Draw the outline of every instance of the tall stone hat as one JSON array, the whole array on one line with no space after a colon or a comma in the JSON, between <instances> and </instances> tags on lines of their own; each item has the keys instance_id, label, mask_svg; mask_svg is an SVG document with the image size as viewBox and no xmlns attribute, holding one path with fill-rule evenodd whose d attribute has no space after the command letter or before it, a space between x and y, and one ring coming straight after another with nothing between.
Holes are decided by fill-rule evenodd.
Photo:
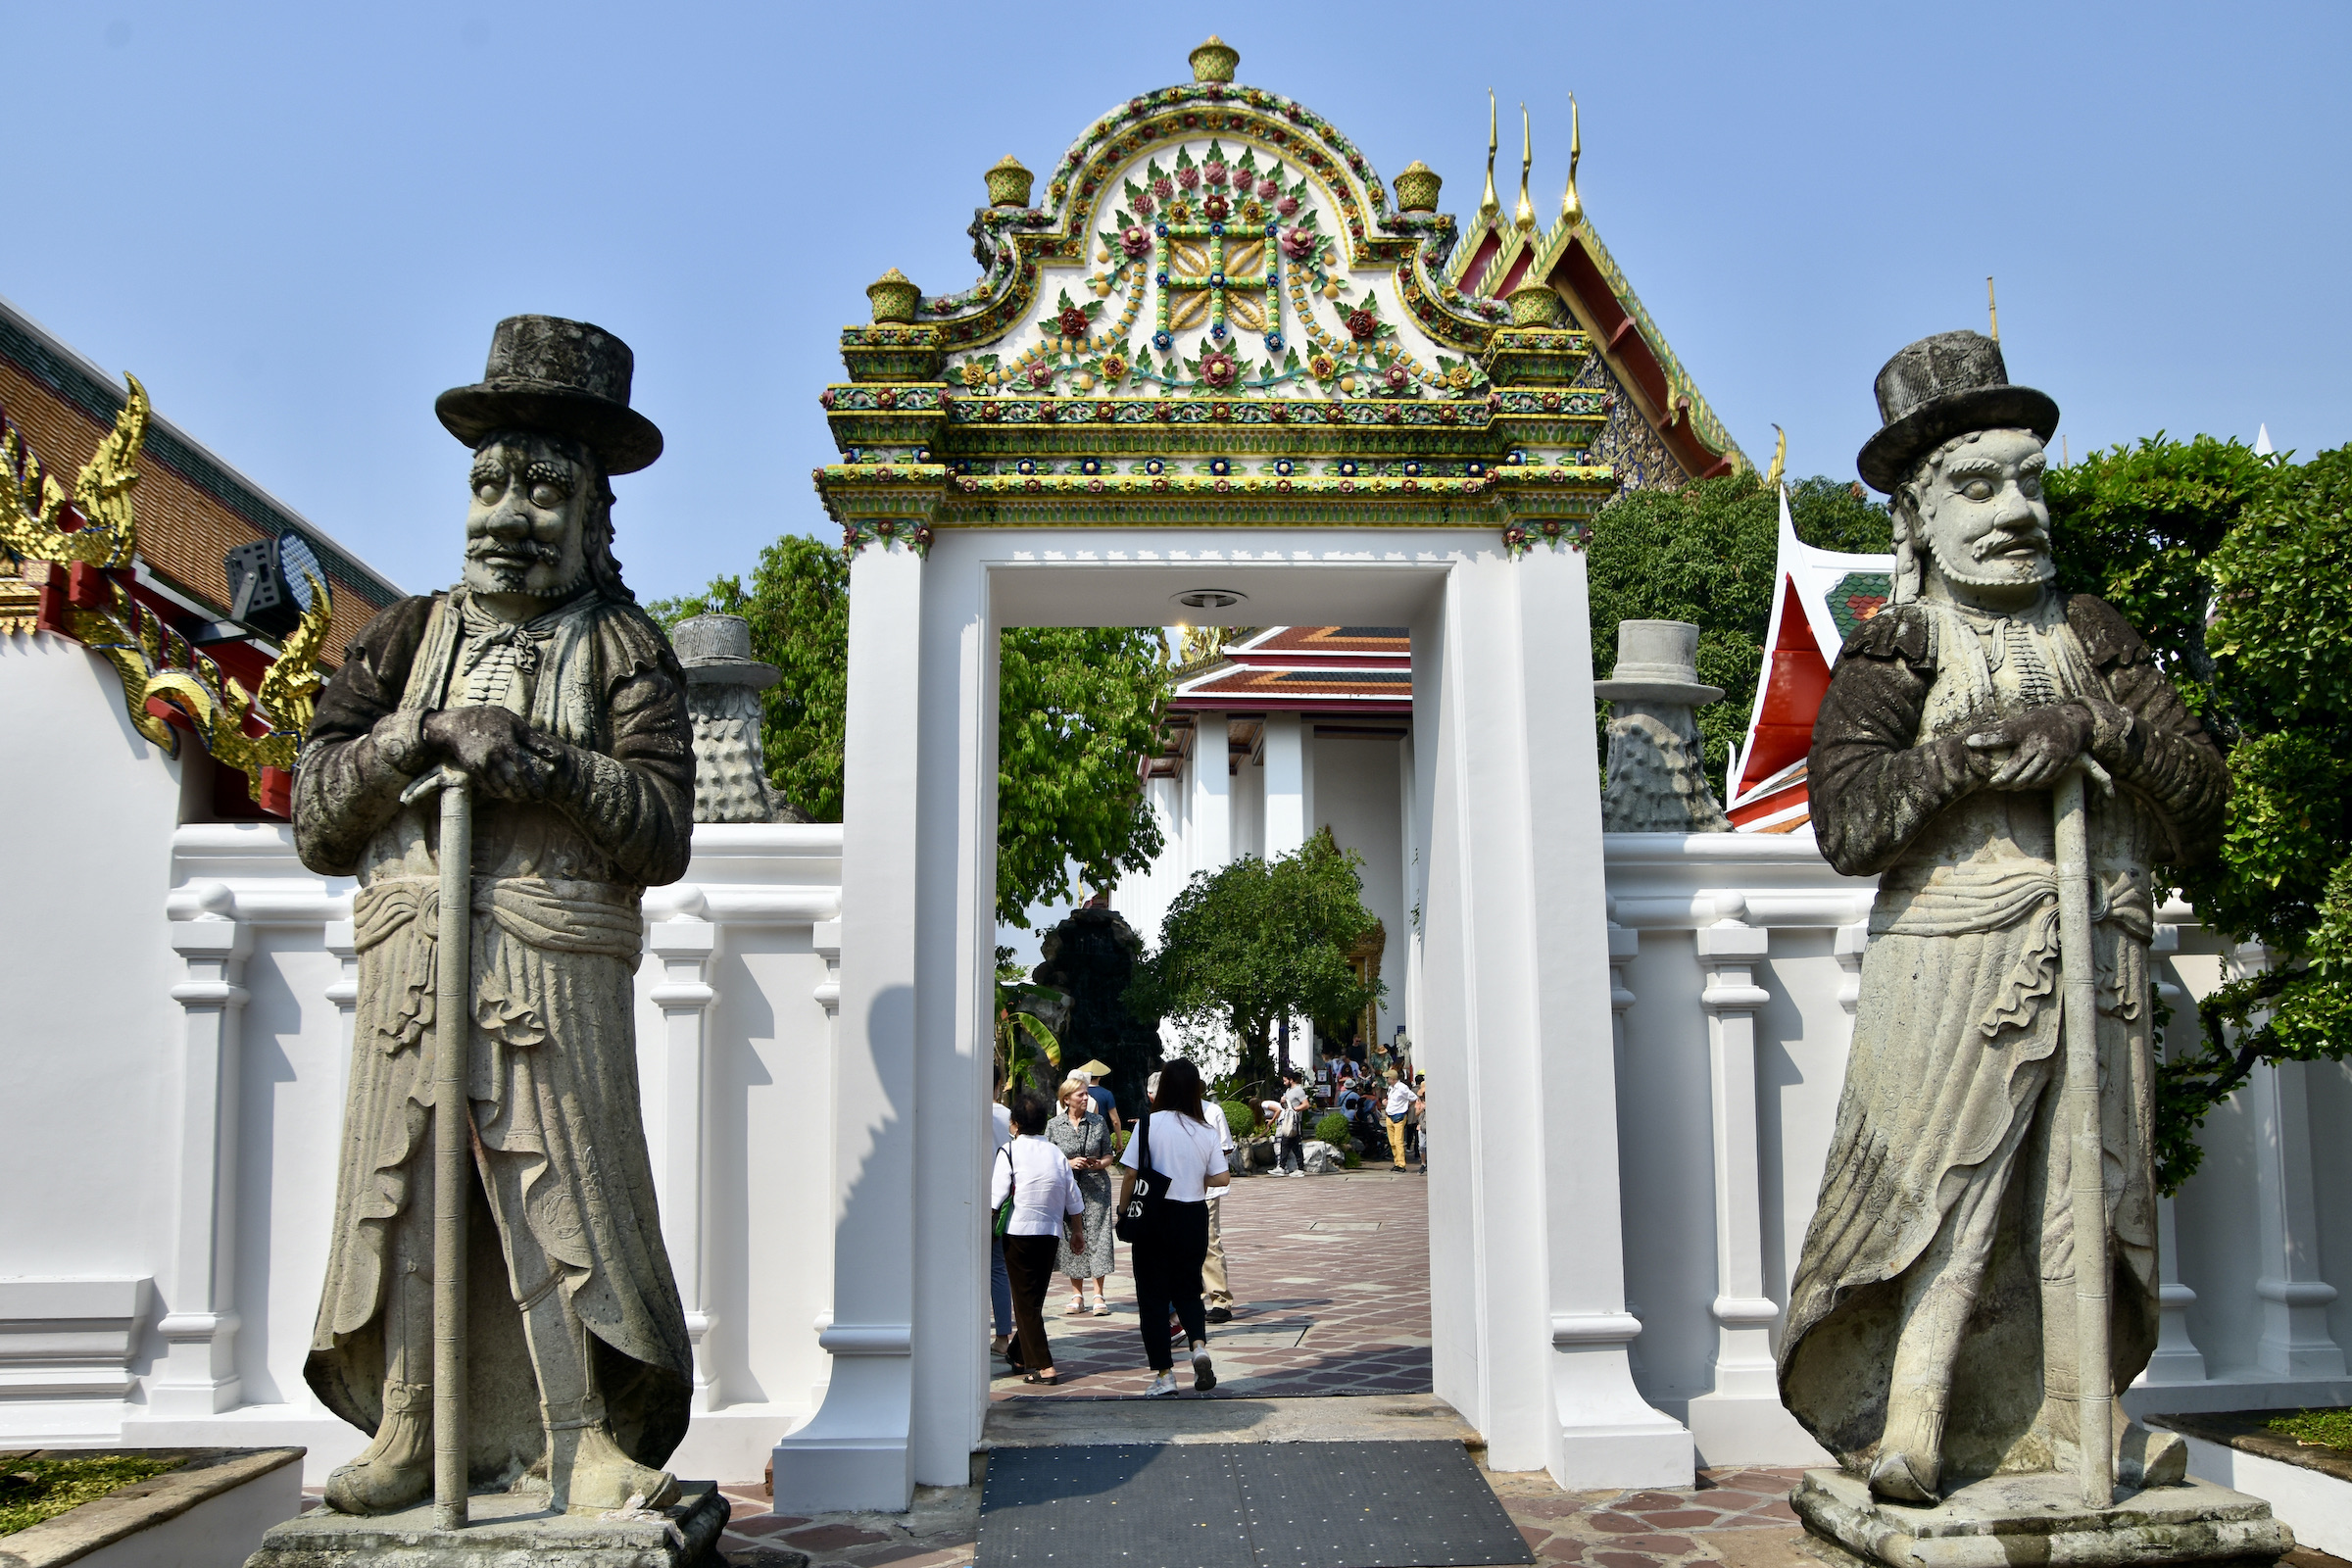
<instances>
[{"instance_id":1,"label":"tall stone hat","mask_svg":"<svg viewBox=\"0 0 2352 1568\"><path fill-rule=\"evenodd\" d=\"M545 316L526 315L508 318L497 324L482 382L446 391L436 399L435 411L445 427L470 447L501 428L547 430L573 436L594 450L610 475L630 472L650 466L663 451L662 435L652 421L628 406L634 357L625 342L593 324Z\"/></svg>"},{"instance_id":2,"label":"tall stone hat","mask_svg":"<svg viewBox=\"0 0 2352 1568\"><path fill-rule=\"evenodd\" d=\"M2046 443L2058 424L2060 408L2047 394L2008 383L2002 352L1996 340L1963 329L1935 335L1910 344L1888 361L1876 377L1875 392L1884 426L1862 449L1856 462L1861 476L1877 490L1891 494L1923 456L1953 436L1984 429L2027 428Z\"/></svg>"},{"instance_id":3,"label":"tall stone hat","mask_svg":"<svg viewBox=\"0 0 2352 1568\"><path fill-rule=\"evenodd\" d=\"M1694 657L1701 628L1692 623L1668 620L1626 619L1618 622L1618 656L1611 678L1594 682L1594 696L1605 701L1634 701L1693 707L1714 703L1724 695L1723 689L1698 682Z\"/></svg>"}]
</instances>

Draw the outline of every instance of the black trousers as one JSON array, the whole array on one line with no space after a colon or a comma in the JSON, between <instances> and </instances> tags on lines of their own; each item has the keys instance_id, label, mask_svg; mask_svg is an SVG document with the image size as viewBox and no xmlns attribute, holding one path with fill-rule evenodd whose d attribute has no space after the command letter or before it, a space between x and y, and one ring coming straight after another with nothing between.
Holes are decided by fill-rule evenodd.
<instances>
[{"instance_id":1,"label":"black trousers","mask_svg":"<svg viewBox=\"0 0 2352 1568\"><path fill-rule=\"evenodd\" d=\"M1130 1249L1131 1269L1135 1281L1142 1338L1150 1366L1156 1372L1171 1370L1174 1361L1167 1323L1172 1308L1191 1342L1205 1342L1207 1336L1203 1304L1201 1269L1207 1252L1208 1219L1206 1202L1162 1202L1156 1233Z\"/></svg>"},{"instance_id":2,"label":"black trousers","mask_svg":"<svg viewBox=\"0 0 2352 1568\"><path fill-rule=\"evenodd\" d=\"M1019 1343L1019 1361L1025 1371L1035 1372L1054 1364L1044 1326L1043 1306L1054 1280L1060 1237L1008 1235L1003 1237L1004 1259L1012 1296L1012 1312Z\"/></svg>"},{"instance_id":3,"label":"black trousers","mask_svg":"<svg viewBox=\"0 0 2352 1568\"><path fill-rule=\"evenodd\" d=\"M1277 1171L1282 1172L1303 1168L1302 1145L1304 1139L1299 1136L1277 1138Z\"/></svg>"}]
</instances>

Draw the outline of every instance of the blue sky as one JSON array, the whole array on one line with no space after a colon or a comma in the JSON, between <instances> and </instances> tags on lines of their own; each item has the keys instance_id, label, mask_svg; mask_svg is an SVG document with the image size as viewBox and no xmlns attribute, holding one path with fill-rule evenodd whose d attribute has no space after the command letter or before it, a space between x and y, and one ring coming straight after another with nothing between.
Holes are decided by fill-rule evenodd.
<instances>
[{"instance_id":1,"label":"blue sky","mask_svg":"<svg viewBox=\"0 0 2352 1568\"><path fill-rule=\"evenodd\" d=\"M464 505L462 453L430 416L436 392L478 375L494 319L527 310L595 319L637 349L637 401L669 438L662 463L619 483L619 553L641 596L692 589L786 530L829 534L807 476L832 450L814 396L841 373L833 334L865 315L864 285L891 265L937 291L974 277L965 229L987 167L1007 151L1042 172L1097 113L1136 92L1189 77L1185 53L1213 29L1242 51L1241 79L1298 97L1348 130L1386 178L1418 157L1446 176L1445 208L1465 215L1478 200L1489 86L1505 105L1504 202L1517 175L1516 104L1536 117L1535 202L1554 213L1565 172L1569 90L1585 112L1581 187L1593 220L1706 397L1759 464L1786 425L1792 472L1844 475L1876 421L1868 385L1885 357L1917 335L1984 322L1984 276L1996 273L2011 375L2056 396L2073 451L2165 430L2273 438L2307 454L2352 436L2352 291L2346 290L2352 6L1408 5L1174 7L1181 21L1006 6L288 5L16 4L6 11L10 240L0 293L110 370L139 373L164 413L412 590L453 578Z\"/></svg>"}]
</instances>

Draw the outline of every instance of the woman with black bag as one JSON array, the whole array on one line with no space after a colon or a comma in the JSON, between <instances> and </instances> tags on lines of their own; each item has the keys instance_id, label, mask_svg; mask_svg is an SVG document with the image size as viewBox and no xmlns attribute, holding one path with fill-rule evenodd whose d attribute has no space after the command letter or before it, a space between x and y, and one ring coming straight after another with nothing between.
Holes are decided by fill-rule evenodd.
<instances>
[{"instance_id":1,"label":"woman with black bag","mask_svg":"<svg viewBox=\"0 0 2352 1568\"><path fill-rule=\"evenodd\" d=\"M1150 1110L1124 1152L1116 1230L1120 1240L1128 1241L1145 1350L1154 1376L1147 1396L1159 1397L1177 1395L1169 1322L1171 1311L1180 1319L1191 1348L1196 1390L1206 1393L1216 1382L1207 1349L1201 1273L1208 1243L1207 1189L1225 1187L1231 1180L1218 1135L1205 1121L1199 1069L1192 1061L1177 1057L1161 1069Z\"/></svg>"}]
</instances>

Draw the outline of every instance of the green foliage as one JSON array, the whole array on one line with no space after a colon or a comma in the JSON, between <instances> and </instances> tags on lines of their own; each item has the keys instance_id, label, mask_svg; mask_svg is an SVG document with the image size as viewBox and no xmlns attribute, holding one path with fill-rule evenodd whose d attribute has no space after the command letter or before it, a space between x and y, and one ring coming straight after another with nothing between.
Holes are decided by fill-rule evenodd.
<instances>
[{"instance_id":1,"label":"green foliage","mask_svg":"<svg viewBox=\"0 0 2352 1568\"><path fill-rule=\"evenodd\" d=\"M1642 489L1624 492L1598 514L1588 554L1594 670L1613 669L1620 619L1670 619L1693 622L1702 628L1695 659L1699 680L1725 689L1725 699L1697 710L1708 771L1719 778L1743 735L1760 672L1772 606L1778 534L1778 499L1752 471L1671 490ZM1791 516L1801 540L1820 548L1857 554L1890 549L1888 514L1850 484L1816 476L1790 485Z\"/></svg>"},{"instance_id":2,"label":"green foliage","mask_svg":"<svg viewBox=\"0 0 2352 1568\"><path fill-rule=\"evenodd\" d=\"M1146 870L1162 846L1141 787L1140 764L1157 752L1157 711L1169 689L1169 675L1156 629L1050 629L1009 630L1003 635L1000 688L999 922L1025 926L1028 906L1070 899L1069 861L1095 887L1108 887L1125 871ZM695 613L733 613L748 619L754 656L778 666L781 679L763 695L762 744L771 780L789 801L819 822L841 820L850 571L846 555L804 536L788 534L763 551L748 590L739 576L716 577L702 594L653 602L645 608L666 628Z\"/></svg>"},{"instance_id":3,"label":"green foliage","mask_svg":"<svg viewBox=\"0 0 2352 1568\"><path fill-rule=\"evenodd\" d=\"M998 921L1026 928L1029 905L1069 901L1071 862L1091 887L1109 888L1123 871L1145 872L1163 845L1143 791L1141 765L1157 753L1159 710L1170 690L1169 667L1157 630L1141 628L1026 628L1004 631L1000 643Z\"/></svg>"},{"instance_id":4,"label":"green foliage","mask_svg":"<svg viewBox=\"0 0 2352 1568\"><path fill-rule=\"evenodd\" d=\"M1313 1124L1312 1137L1336 1148L1346 1150L1352 1148L1351 1128L1348 1118L1341 1111L1333 1110L1318 1118Z\"/></svg>"},{"instance_id":5,"label":"green foliage","mask_svg":"<svg viewBox=\"0 0 2352 1568\"><path fill-rule=\"evenodd\" d=\"M2226 737L2234 735L2227 715L2214 710L2212 687L2217 669L2206 643L2211 585L2203 564L2280 469L2280 459L2261 457L2236 440L2223 442L2202 434L2183 444L2159 434L2132 447L2118 446L2048 473L2046 486L2060 589L2098 594L2139 630L2189 706Z\"/></svg>"},{"instance_id":6,"label":"green foliage","mask_svg":"<svg viewBox=\"0 0 2352 1568\"><path fill-rule=\"evenodd\" d=\"M704 594L654 602L645 608L665 629L696 613L741 614L749 622L753 657L778 666L780 679L762 695L761 740L770 780L788 801L818 822L841 820L849 573L844 554L802 535L786 535L762 551L748 591L738 576L715 577Z\"/></svg>"},{"instance_id":7,"label":"green foliage","mask_svg":"<svg viewBox=\"0 0 2352 1568\"><path fill-rule=\"evenodd\" d=\"M2352 1409L2335 1408L2320 1410L2304 1410L2292 1415L2274 1418L2267 1423L2268 1430L2293 1438L2303 1444L2352 1452Z\"/></svg>"},{"instance_id":8,"label":"green foliage","mask_svg":"<svg viewBox=\"0 0 2352 1568\"><path fill-rule=\"evenodd\" d=\"M2159 877L2180 888L2211 930L2272 949L2271 966L2220 986L2198 1004L2198 1029L2183 1049L2178 1030L2157 1083L2157 1165L2162 1190L2175 1192L2200 1163L2197 1128L2260 1061L2341 1059L2352 1050L2352 448L2326 452L2300 467L2203 436L2182 444L2158 437L2052 472L2048 483L2061 586L2104 597L2140 630L2168 674L2227 750L2233 790L2218 854L2197 863L2160 868Z\"/></svg>"},{"instance_id":9,"label":"green foliage","mask_svg":"<svg viewBox=\"0 0 2352 1568\"><path fill-rule=\"evenodd\" d=\"M63 1457L25 1458L12 1462L0 1477L0 1537L11 1535L123 1488L178 1468L180 1457L95 1453Z\"/></svg>"},{"instance_id":10,"label":"green foliage","mask_svg":"<svg viewBox=\"0 0 2352 1568\"><path fill-rule=\"evenodd\" d=\"M1058 998L1063 994L1041 986L1008 982L1001 977L998 983L998 1017L995 1034L995 1080L1002 1096L1029 1088L1054 1099L1060 1081L1061 1043L1052 1029L1032 1012L1021 1010L1021 1003L1036 998Z\"/></svg>"},{"instance_id":11,"label":"green foliage","mask_svg":"<svg viewBox=\"0 0 2352 1568\"><path fill-rule=\"evenodd\" d=\"M1259 1119L1256 1106L1251 1102L1242 1099L1226 1099L1221 1102L1225 1112L1229 1128L1236 1140L1254 1135L1259 1129Z\"/></svg>"},{"instance_id":12,"label":"green foliage","mask_svg":"<svg viewBox=\"0 0 2352 1568\"><path fill-rule=\"evenodd\" d=\"M1135 1016L1170 1018L1193 1034L1224 1026L1243 1050L1236 1078L1257 1086L1273 1076L1270 1038L1278 1020L1287 1016L1348 1017L1387 994L1384 983L1358 981L1347 955L1377 923L1361 903L1360 855L1340 851L1326 827L1296 852L1270 861L1248 856L1212 872L1199 872L1170 905L1156 951L1139 966L1126 996Z\"/></svg>"}]
</instances>

